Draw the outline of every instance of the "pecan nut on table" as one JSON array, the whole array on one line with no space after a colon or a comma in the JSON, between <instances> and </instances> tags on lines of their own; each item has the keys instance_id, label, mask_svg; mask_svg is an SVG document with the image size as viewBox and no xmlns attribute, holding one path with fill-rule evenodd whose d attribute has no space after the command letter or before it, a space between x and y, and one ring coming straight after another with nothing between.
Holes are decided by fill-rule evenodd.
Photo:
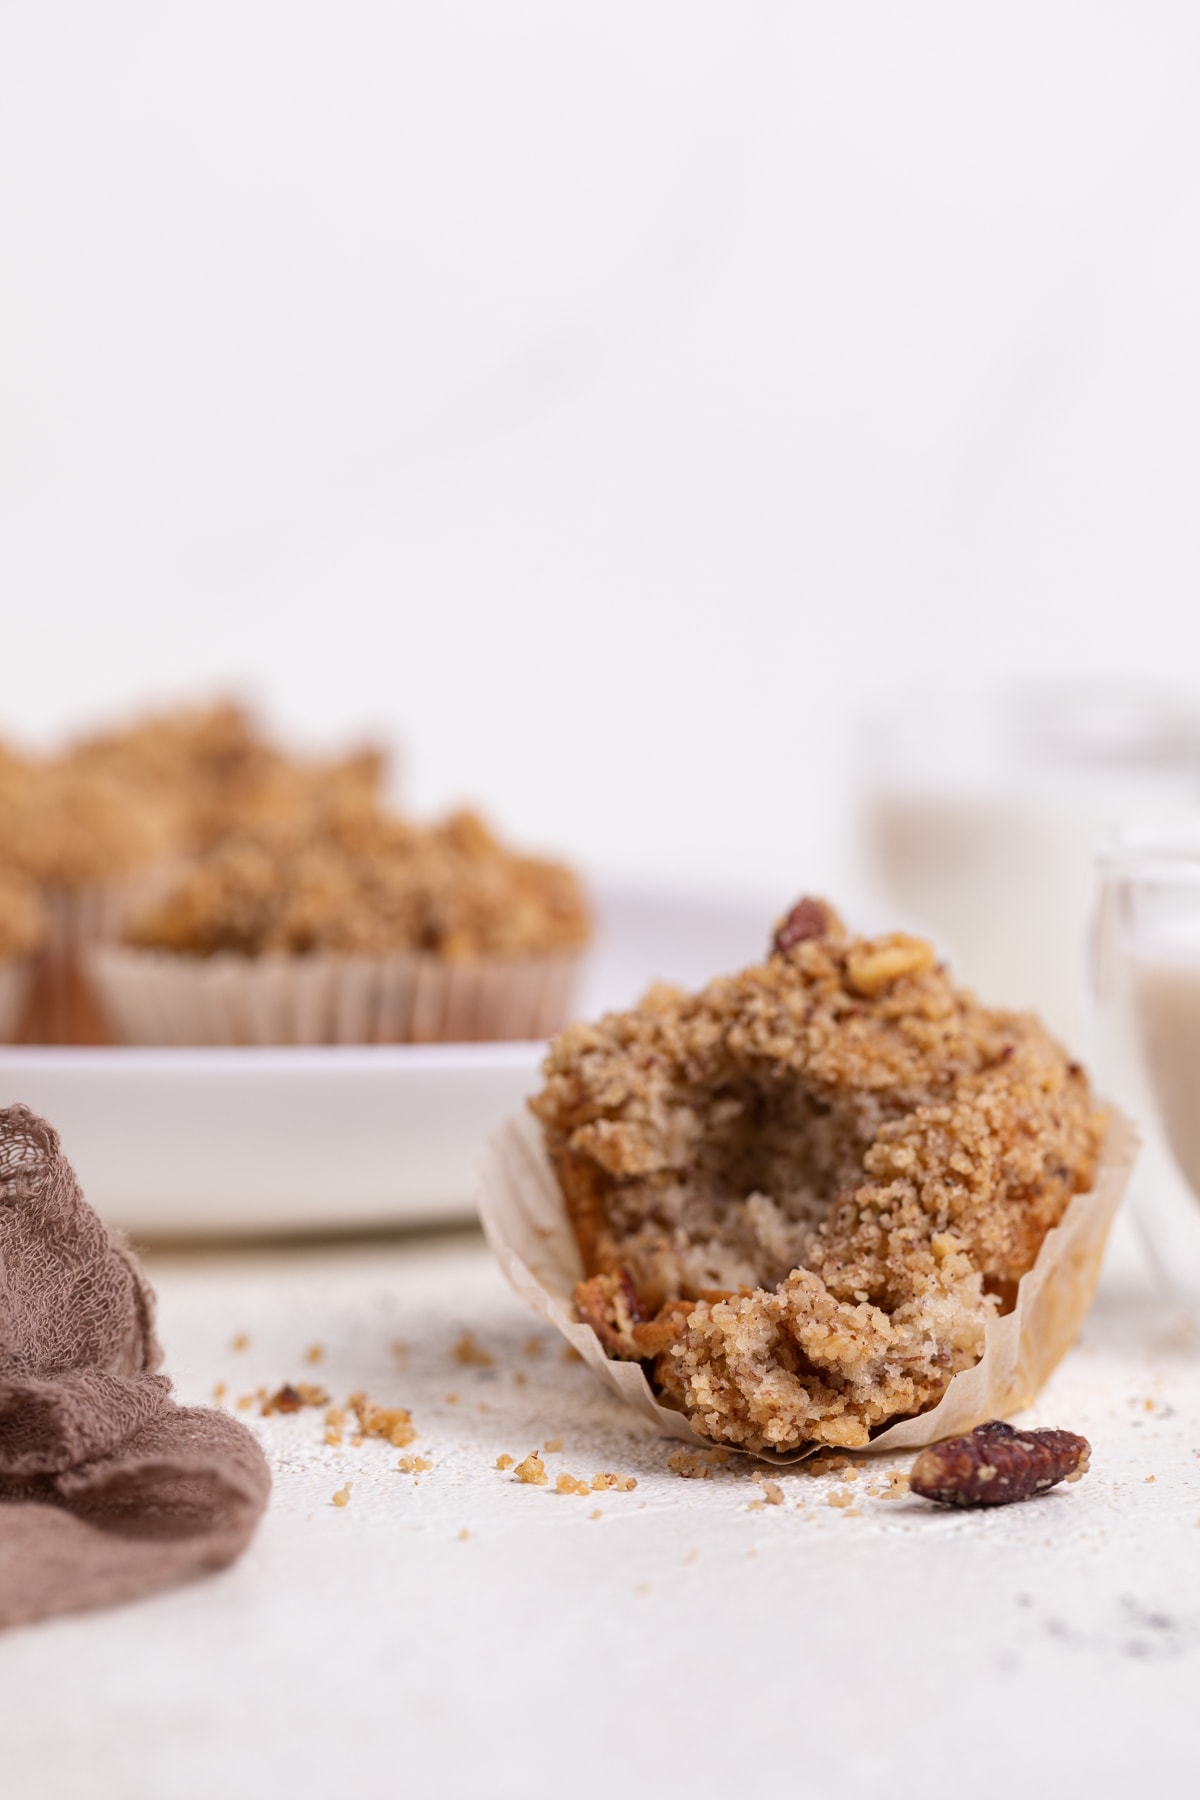
<instances>
[{"instance_id":1,"label":"pecan nut on table","mask_svg":"<svg viewBox=\"0 0 1200 1800\"><path fill-rule=\"evenodd\" d=\"M1087 1471L1090 1449L1087 1439L1063 1430L1043 1429L1022 1432L1001 1421L990 1421L975 1428L971 1433L934 1444L920 1453L910 1475L910 1491L938 1503L965 1506L1003 1505L1040 1494L1062 1481L1077 1481Z\"/></svg>"}]
</instances>

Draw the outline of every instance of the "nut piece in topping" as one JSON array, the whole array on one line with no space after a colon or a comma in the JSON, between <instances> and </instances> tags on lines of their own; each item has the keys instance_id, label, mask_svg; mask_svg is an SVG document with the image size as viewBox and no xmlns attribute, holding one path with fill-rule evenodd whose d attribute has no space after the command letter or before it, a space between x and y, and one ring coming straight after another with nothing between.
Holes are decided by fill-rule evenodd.
<instances>
[{"instance_id":1,"label":"nut piece in topping","mask_svg":"<svg viewBox=\"0 0 1200 1800\"><path fill-rule=\"evenodd\" d=\"M946 1440L922 1450L910 1474L911 1492L943 1504L968 1506L1009 1504L1048 1490L1059 1482L1078 1480L1089 1468L1090 1447L1086 1439L1066 1431L1047 1429L1019 1432L1003 1421L992 1421L976 1427L970 1434Z\"/></svg>"},{"instance_id":2,"label":"nut piece in topping","mask_svg":"<svg viewBox=\"0 0 1200 1800\"><path fill-rule=\"evenodd\" d=\"M873 998L902 978L923 975L933 968L936 958L933 946L924 940L901 933L894 933L873 943L853 946L847 958L847 973L850 986L866 997Z\"/></svg>"},{"instance_id":3,"label":"nut piece in topping","mask_svg":"<svg viewBox=\"0 0 1200 1800\"><path fill-rule=\"evenodd\" d=\"M776 925L770 953L777 955L785 954L797 944L810 939L827 935L842 930L841 922L834 910L822 901L805 896Z\"/></svg>"}]
</instances>

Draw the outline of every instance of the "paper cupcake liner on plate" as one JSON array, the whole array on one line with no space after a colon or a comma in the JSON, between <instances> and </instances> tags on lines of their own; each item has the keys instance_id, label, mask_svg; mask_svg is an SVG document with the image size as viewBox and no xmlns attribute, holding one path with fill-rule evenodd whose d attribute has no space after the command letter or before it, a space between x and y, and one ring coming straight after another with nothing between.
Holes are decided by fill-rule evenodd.
<instances>
[{"instance_id":1,"label":"paper cupcake liner on plate","mask_svg":"<svg viewBox=\"0 0 1200 1800\"><path fill-rule=\"evenodd\" d=\"M115 1035L125 1043L156 1046L309 1045L545 1039L567 1023L578 955L450 962L425 953L369 957L332 954L240 956L224 954L203 959L118 945L102 945L89 958L89 972Z\"/></svg>"},{"instance_id":2,"label":"paper cupcake liner on plate","mask_svg":"<svg viewBox=\"0 0 1200 1800\"><path fill-rule=\"evenodd\" d=\"M1138 1136L1130 1121L1113 1111L1092 1189L1073 1197L1059 1225L1047 1234L1034 1265L1020 1281L1013 1312L986 1321L984 1353L974 1366L953 1376L940 1402L922 1414L899 1420L874 1434L865 1451L914 1449L970 1430L987 1419L1001 1418L1028 1405L1075 1339L1093 1298L1109 1229L1123 1195L1138 1148ZM713 1441L695 1432L683 1414L663 1404L655 1395L640 1364L610 1360L592 1329L578 1320L571 1293L585 1271L537 1122L524 1112L510 1119L490 1140L482 1162L478 1204L485 1235L511 1285L541 1318L558 1329L600 1379L659 1431L697 1447L711 1447ZM733 1444L725 1447L765 1462L791 1463L826 1447L814 1444L789 1452L751 1452Z\"/></svg>"},{"instance_id":3,"label":"paper cupcake liner on plate","mask_svg":"<svg viewBox=\"0 0 1200 1800\"><path fill-rule=\"evenodd\" d=\"M0 1042L12 1042L17 1036L25 1016L32 975L32 963L28 958L0 960Z\"/></svg>"},{"instance_id":4,"label":"paper cupcake liner on plate","mask_svg":"<svg viewBox=\"0 0 1200 1800\"><path fill-rule=\"evenodd\" d=\"M154 899L171 878L173 865L163 862L149 869L76 888L52 886L40 890L49 921L48 938L35 957L23 1037L29 1042L49 1044L94 1044L112 1041L84 965L91 947L117 937L131 915Z\"/></svg>"}]
</instances>

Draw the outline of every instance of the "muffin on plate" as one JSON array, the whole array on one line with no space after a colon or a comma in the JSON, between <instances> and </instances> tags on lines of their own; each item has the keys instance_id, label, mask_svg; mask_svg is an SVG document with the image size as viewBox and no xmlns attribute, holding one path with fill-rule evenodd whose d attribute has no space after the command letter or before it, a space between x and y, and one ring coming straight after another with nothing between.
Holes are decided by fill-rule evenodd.
<instances>
[{"instance_id":1,"label":"muffin on plate","mask_svg":"<svg viewBox=\"0 0 1200 1800\"><path fill-rule=\"evenodd\" d=\"M643 1365L658 1403L684 1416L698 1436L755 1453L792 1452L816 1445L862 1448L885 1425L935 1408L956 1376L981 1362L993 1323L1012 1310L1050 1235L1095 1181L1108 1123L1083 1071L1033 1017L988 1009L955 985L930 944L899 933L869 940L851 935L825 903L804 900L780 923L768 960L690 994L659 987L635 1009L571 1027L550 1046L544 1088L530 1103L583 1266L573 1303L609 1358ZM1053 1355L1031 1340L1012 1346L1002 1391L1010 1407L1048 1371L1079 1325L1097 1274L1103 1230L1075 1272L1067 1257L1035 1325L1053 1339ZM489 1221L489 1235L505 1247L503 1207Z\"/></svg>"},{"instance_id":2,"label":"muffin on plate","mask_svg":"<svg viewBox=\"0 0 1200 1800\"><path fill-rule=\"evenodd\" d=\"M127 1043L192 1044L363 1043L545 1037L565 1021L578 959L590 929L580 882L568 868L506 849L473 813L458 813L437 825L421 826L365 808L336 806L302 825L279 821L233 832L192 863L160 903L134 921L121 945L106 948L93 960L93 972L114 1028Z\"/></svg>"}]
</instances>

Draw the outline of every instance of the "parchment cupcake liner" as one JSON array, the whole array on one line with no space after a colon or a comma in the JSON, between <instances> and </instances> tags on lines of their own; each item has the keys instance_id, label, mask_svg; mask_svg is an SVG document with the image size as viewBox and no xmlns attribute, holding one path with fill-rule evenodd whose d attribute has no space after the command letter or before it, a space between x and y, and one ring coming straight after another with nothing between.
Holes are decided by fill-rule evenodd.
<instances>
[{"instance_id":1,"label":"parchment cupcake liner","mask_svg":"<svg viewBox=\"0 0 1200 1800\"><path fill-rule=\"evenodd\" d=\"M12 1042L17 1036L25 1016L32 975L32 961L27 958L0 960L0 1042Z\"/></svg>"},{"instance_id":2,"label":"parchment cupcake liner","mask_svg":"<svg viewBox=\"0 0 1200 1800\"><path fill-rule=\"evenodd\" d=\"M986 1322L984 1353L976 1365L953 1376L938 1405L879 1430L865 1449L872 1451L912 1449L970 1430L987 1419L1003 1418L1029 1404L1076 1337L1093 1298L1109 1230L1125 1190L1138 1148L1137 1132L1127 1118L1113 1112L1092 1189L1073 1197L1059 1226L1048 1232L1033 1266L1020 1282L1013 1312ZM658 1431L700 1448L713 1442L695 1432L682 1414L663 1404L654 1394L640 1364L610 1360L592 1329L577 1320L571 1293L585 1272L537 1122L525 1112L511 1118L490 1140L482 1162L478 1206L486 1237L512 1287L542 1319L557 1328L601 1380ZM816 1444L790 1452L740 1452L762 1462L797 1462L823 1448Z\"/></svg>"},{"instance_id":3,"label":"parchment cupcake liner","mask_svg":"<svg viewBox=\"0 0 1200 1800\"><path fill-rule=\"evenodd\" d=\"M308 956L266 955L251 959L230 954L201 959L119 945L100 945L89 958L89 972L114 1035L124 1043L146 1045L301 1045L542 1040L563 1027L569 1015L578 955L449 962L430 955L408 953L377 957L319 954Z\"/></svg>"},{"instance_id":4,"label":"parchment cupcake liner","mask_svg":"<svg viewBox=\"0 0 1200 1800\"><path fill-rule=\"evenodd\" d=\"M100 1044L112 1041L85 967L92 947L116 937L132 914L155 898L170 879L175 865L161 864L133 875L78 888L52 887L41 889L41 898L49 918L49 936L34 960L24 1036L28 1042L48 1044Z\"/></svg>"}]
</instances>

